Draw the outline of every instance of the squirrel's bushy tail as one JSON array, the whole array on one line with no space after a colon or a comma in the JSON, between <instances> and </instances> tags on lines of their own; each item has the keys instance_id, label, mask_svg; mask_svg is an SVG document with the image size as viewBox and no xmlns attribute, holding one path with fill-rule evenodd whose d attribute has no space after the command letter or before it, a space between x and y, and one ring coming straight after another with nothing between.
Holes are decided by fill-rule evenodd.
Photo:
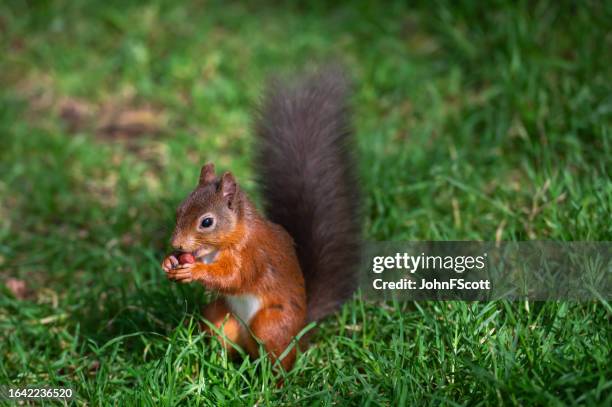
<instances>
[{"instance_id":1,"label":"squirrel's bushy tail","mask_svg":"<svg viewBox=\"0 0 612 407\"><path fill-rule=\"evenodd\" d=\"M351 126L347 103L349 90L347 80L339 69L331 68L291 80L270 82L254 126L258 137L256 163L267 214L270 220L283 226L294 239L300 264L306 281L309 321L317 320L336 310L354 291L356 284L356 269L360 256L360 220L358 214L359 195L353 166Z\"/></svg>"}]
</instances>

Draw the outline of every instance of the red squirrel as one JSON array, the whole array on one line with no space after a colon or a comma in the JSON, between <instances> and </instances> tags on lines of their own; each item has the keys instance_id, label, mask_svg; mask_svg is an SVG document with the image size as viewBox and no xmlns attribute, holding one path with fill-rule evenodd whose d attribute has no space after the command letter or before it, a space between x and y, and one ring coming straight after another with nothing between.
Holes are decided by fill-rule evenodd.
<instances>
[{"instance_id":1,"label":"red squirrel","mask_svg":"<svg viewBox=\"0 0 612 407\"><path fill-rule=\"evenodd\" d=\"M219 178L211 162L202 167L198 185L178 208L172 242L175 252L164 259L162 267L170 280L186 283L198 281L207 289L219 292L221 297L203 308L203 317L222 330L226 338L244 348L253 356L258 355L258 340L262 343L269 357L276 362L300 331L311 321L317 321L335 311L354 292L356 267L360 254L358 195L351 149L352 136L347 103L348 90L347 81L339 70L329 69L288 81L270 82L255 120L256 148L256 173L263 198L266 217L261 214L240 187L232 173L226 172ZM279 362L286 371L293 366L296 354L296 346ZM177 257L188 254L182 263Z\"/></svg>"}]
</instances>

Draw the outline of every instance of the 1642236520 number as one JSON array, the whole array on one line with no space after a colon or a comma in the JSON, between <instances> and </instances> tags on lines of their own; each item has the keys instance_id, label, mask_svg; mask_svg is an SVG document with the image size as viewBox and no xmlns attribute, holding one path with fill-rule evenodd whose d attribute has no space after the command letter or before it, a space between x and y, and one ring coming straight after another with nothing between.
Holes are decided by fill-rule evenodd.
<instances>
[{"instance_id":1,"label":"1642236520 number","mask_svg":"<svg viewBox=\"0 0 612 407\"><path fill-rule=\"evenodd\" d=\"M64 387L59 387L55 388L49 387L25 387L21 388L17 387L2 386L0 389L0 399L11 399L15 400L22 399L29 399L33 400L38 399L60 399L64 400L73 398L74 393L72 388Z\"/></svg>"}]
</instances>

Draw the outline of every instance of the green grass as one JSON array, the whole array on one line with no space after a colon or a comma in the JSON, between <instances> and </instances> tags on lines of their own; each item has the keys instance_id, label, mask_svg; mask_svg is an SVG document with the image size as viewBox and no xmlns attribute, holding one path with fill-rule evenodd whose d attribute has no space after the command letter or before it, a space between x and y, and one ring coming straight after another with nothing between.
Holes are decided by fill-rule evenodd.
<instances>
[{"instance_id":1,"label":"green grass","mask_svg":"<svg viewBox=\"0 0 612 407\"><path fill-rule=\"evenodd\" d=\"M495 2L485 7L474 2L425 2L408 7L399 2L375 6L366 2L348 3L230 5L212 1L169 2L158 0L147 4L131 1L12 1L0 3L0 277L25 280L30 291L20 300L3 290L0 295L0 384L74 387L77 405L295 404L606 405L612 404L611 319L609 303L523 302L374 304L357 299L322 324L312 347L302 355L279 389L267 359L230 361L214 342L190 326L208 295L200 287L169 284L159 267L173 224L174 208L196 182L200 164L208 160L233 171L248 191L255 192L251 168L250 112L268 72L291 71L317 61L341 60L355 80L354 108L364 197L364 234L368 240L612 240L611 123L612 10L606 1L565 5L560 2ZM115 140L103 128L111 110L140 111L146 129Z\"/></svg>"}]
</instances>

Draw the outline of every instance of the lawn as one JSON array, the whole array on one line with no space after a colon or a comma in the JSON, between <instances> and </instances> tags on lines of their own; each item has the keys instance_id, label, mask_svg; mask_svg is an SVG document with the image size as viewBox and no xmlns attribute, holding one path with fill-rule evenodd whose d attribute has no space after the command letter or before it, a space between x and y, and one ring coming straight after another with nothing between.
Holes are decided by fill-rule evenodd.
<instances>
[{"instance_id":1,"label":"lawn","mask_svg":"<svg viewBox=\"0 0 612 407\"><path fill-rule=\"evenodd\" d=\"M219 168L233 171L246 190L257 195L250 163L252 155L251 112L268 74L289 72L328 61L342 61L354 82L353 106L363 198L363 228L365 240L612 241L612 50L612 9L609 2L495 2L485 7L474 2L420 2L409 7L400 2L322 2L230 4L218 1L12 1L0 3L0 279L3 283L0 293L0 383L15 386L72 386L76 405L330 405L521 405L612 405L611 326L612 309L606 299L590 302L450 302L372 303L357 298L322 323L311 348L302 354L280 388L267 358L229 360L216 343L196 330L198 309L210 296L201 287L170 284L158 265L168 248L176 206L195 184L201 164L211 159Z\"/></svg>"}]
</instances>

